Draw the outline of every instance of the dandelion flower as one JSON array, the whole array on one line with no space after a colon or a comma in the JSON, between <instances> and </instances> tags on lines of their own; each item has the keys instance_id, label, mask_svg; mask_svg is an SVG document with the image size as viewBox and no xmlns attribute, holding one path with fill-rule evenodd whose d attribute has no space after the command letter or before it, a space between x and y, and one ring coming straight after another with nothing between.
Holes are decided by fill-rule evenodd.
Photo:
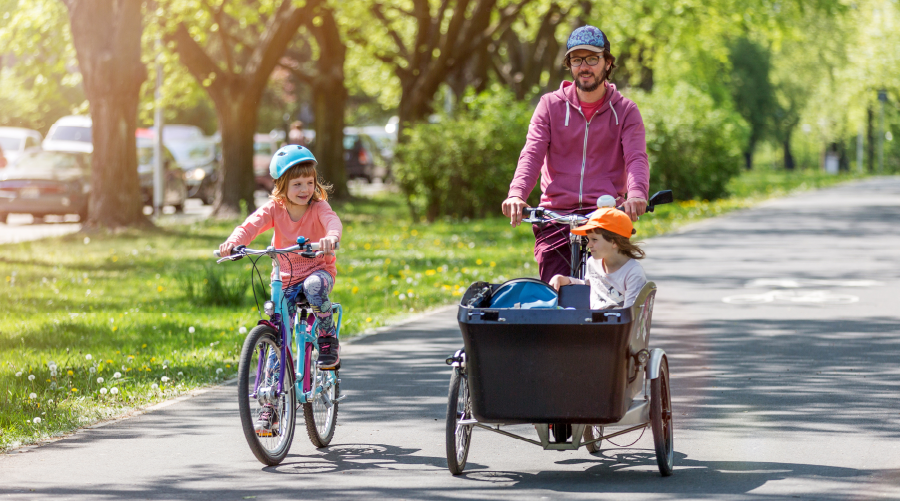
<instances>
[{"instance_id":1,"label":"dandelion flower","mask_svg":"<svg viewBox=\"0 0 900 501\"><path fill-rule=\"evenodd\" d=\"M35 377L33 374L31 374L28 376L28 380L30 381L34 381Z\"/></svg>"},{"instance_id":2,"label":"dandelion flower","mask_svg":"<svg viewBox=\"0 0 900 501\"><path fill-rule=\"evenodd\" d=\"M85 357L85 359L89 361L92 360L92 356L91 354L87 354Z\"/></svg>"},{"instance_id":3,"label":"dandelion flower","mask_svg":"<svg viewBox=\"0 0 900 501\"><path fill-rule=\"evenodd\" d=\"M121 377L121 373L119 372L115 372L113 375L114 378L119 378Z\"/></svg>"},{"instance_id":4,"label":"dandelion flower","mask_svg":"<svg viewBox=\"0 0 900 501\"><path fill-rule=\"evenodd\" d=\"M162 376L161 379L161 380L163 383L168 382L170 378L166 376Z\"/></svg>"},{"instance_id":5,"label":"dandelion flower","mask_svg":"<svg viewBox=\"0 0 900 501\"><path fill-rule=\"evenodd\" d=\"M166 359L166 360L163 361L163 364L167 366L168 365L170 364L170 361Z\"/></svg>"},{"instance_id":6,"label":"dandelion flower","mask_svg":"<svg viewBox=\"0 0 900 501\"><path fill-rule=\"evenodd\" d=\"M107 388L104 387L99 390L101 392L99 393L103 395L107 394L108 391Z\"/></svg>"},{"instance_id":7,"label":"dandelion flower","mask_svg":"<svg viewBox=\"0 0 900 501\"><path fill-rule=\"evenodd\" d=\"M195 329L192 325L188 330L191 334L195 333Z\"/></svg>"},{"instance_id":8,"label":"dandelion flower","mask_svg":"<svg viewBox=\"0 0 900 501\"><path fill-rule=\"evenodd\" d=\"M96 368L94 367L90 367L89 369L89 373L92 374L96 373Z\"/></svg>"},{"instance_id":9,"label":"dandelion flower","mask_svg":"<svg viewBox=\"0 0 900 501\"><path fill-rule=\"evenodd\" d=\"M102 384L104 382L104 378L102 377L98 377L97 379L97 383L100 384Z\"/></svg>"},{"instance_id":10,"label":"dandelion flower","mask_svg":"<svg viewBox=\"0 0 900 501\"><path fill-rule=\"evenodd\" d=\"M110 393L113 395L117 395L119 392L119 390L115 387L114 387L110 389Z\"/></svg>"},{"instance_id":11,"label":"dandelion flower","mask_svg":"<svg viewBox=\"0 0 900 501\"><path fill-rule=\"evenodd\" d=\"M73 376L74 374L75 373L71 370L68 370L67 373L68 376Z\"/></svg>"},{"instance_id":12,"label":"dandelion flower","mask_svg":"<svg viewBox=\"0 0 900 501\"><path fill-rule=\"evenodd\" d=\"M158 384L155 383L151 385L151 389L155 390L159 389L159 388Z\"/></svg>"},{"instance_id":13,"label":"dandelion flower","mask_svg":"<svg viewBox=\"0 0 900 501\"><path fill-rule=\"evenodd\" d=\"M47 363L49 369L54 370L57 366L57 365L54 360L53 362L52 360Z\"/></svg>"},{"instance_id":14,"label":"dandelion flower","mask_svg":"<svg viewBox=\"0 0 900 501\"><path fill-rule=\"evenodd\" d=\"M49 399L47 403L49 404L47 405L51 405L53 404L53 400L51 399Z\"/></svg>"},{"instance_id":15,"label":"dandelion flower","mask_svg":"<svg viewBox=\"0 0 900 501\"><path fill-rule=\"evenodd\" d=\"M219 375L223 373L223 369L219 368L216 370L216 374Z\"/></svg>"},{"instance_id":16,"label":"dandelion flower","mask_svg":"<svg viewBox=\"0 0 900 501\"><path fill-rule=\"evenodd\" d=\"M246 334L247 330L246 327L242 326L239 329L239 333L242 334Z\"/></svg>"},{"instance_id":17,"label":"dandelion flower","mask_svg":"<svg viewBox=\"0 0 900 501\"><path fill-rule=\"evenodd\" d=\"M56 370L51 370L50 374L52 378L53 377L57 377L58 374Z\"/></svg>"},{"instance_id":18,"label":"dandelion flower","mask_svg":"<svg viewBox=\"0 0 900 501\"><path fill-rule=\"evenodd\" d=\"M183 376L183 372L179 371L177 375L180 377Z\"/></svg>"},{"instance_id":19,"label":"dandelion flower","mask_svg":"<svg viewBox=\"0 0 900 501\"><path fill-rule=\"evenodd\" d=\"M74 387L70 390L74 393L77 393L79 390L76 388Z\"/></svg>"},{"instance_id":20,"label":"dandelion flower","mask_svg":"<svg viewBox=\"0 0 900 501\"><path fill-rule=\"evenodd\" d=\"M29 394L29 398L32 399L32 400L37 398L37 394L32 392L32 393Z\"/></svg>"},{"instance_id":21,"label":"dandelion flower","mask_svg":"<svg viewBox=\"0 0 900 501\"><path fill-rule=\"evenodd\" d=\"M16 377L20 377L22 376L22 372L20 371L18 373L17 371L15 375Z\"/></svg>"},{"instance_id":22,"label":"dandelion flower","mask_svg":"<svg viewBox=\"0 0 900 501\"><path fill-rule=\"evenodd\" d=\"M33 423L36 424L40 424L42 420L41 419L40 417L36 417L33 419Z\"/></svg>"}]
</instances>

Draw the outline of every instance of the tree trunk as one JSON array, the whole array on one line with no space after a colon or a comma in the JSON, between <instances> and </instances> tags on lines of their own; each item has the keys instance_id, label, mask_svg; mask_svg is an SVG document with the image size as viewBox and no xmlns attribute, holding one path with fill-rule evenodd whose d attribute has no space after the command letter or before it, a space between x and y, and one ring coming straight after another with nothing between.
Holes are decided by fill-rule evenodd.
<instances>
[{"instance_id":1,"label":"tree trunk","mask_svg":"<svg viewBox=\"0 0 900 501\"><path fill-rule=\"evenodd\" d=\"M254 135L257 123L257 104L250 99L235 99L228 103L217 103L216 107L222 136L223 167L219 181L220 185L213 208L213 215L219 218L234 218L241 217L241 201L245 201L248 215L256 209L253 195L255 188L254 171L253 167Z\"/></svg>"},{"instance_id":2,"label":"tree trunk","mask_svg":"<svg viewBox=\"0 0 900 501\"><path fill-rule=\"evenodd\" d=\"M117 228L131 226L153 226L144 214L137 165L135 132L140 89L147 76L146 69L141 60L142 11L143 1L129 0L65 0L70 18L72 36L91 114L93 146L89 211L85 228Z\"/></svg>"},{"instance_id":3,"label":"tree trunk","mask_svg":"<svg viewBox=\"0 0 900 501\"><path fill-rule=\"evenodd\" d=\"M874 135L874 110L870 105L867 109L867 123L866 144L867 166L870 173L874 172L875 168L874 165L875 153L874 144L875 146Z\"/></svg>"},{"instance_id":4,"label":"tree trunk","mask_svg":"<svg viewBox=\"0 0 900 501\"><path fill-rule=\"evenodd\" d=\"M340 32L330 9L320 9L319 16L322 22L318 27L313 23L307 24L315 36L320 49L320 54L317 61L318 73L313 83L314 114L315 118L317 170L322 177L333 186L332 196L339 199L349 197L343 145L345 120L345 110L348 94L345 84L344 68L346 55L346 45L342 42Z\"/></svg>"},{"instance_id":5,"label":"tree trunk","mask_svg":"<svg viewBox=\"0 0 900 501\"><path fill-rule=\"evenodd\" d=\"M791 130L787 130L784 137L783 142L784 166L785 170L793 171L795 168L795 163L794 158L791 152Z\"/></svg>"}]
</instances>

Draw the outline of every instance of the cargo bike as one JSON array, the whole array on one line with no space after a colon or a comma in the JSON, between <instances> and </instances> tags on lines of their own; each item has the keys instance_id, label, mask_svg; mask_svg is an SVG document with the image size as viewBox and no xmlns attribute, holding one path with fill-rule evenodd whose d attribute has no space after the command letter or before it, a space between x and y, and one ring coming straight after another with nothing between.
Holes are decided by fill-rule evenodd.
<instances>
[{"instance_id":1,"label":"cargo bike","mask_svg":"<svg viewBox=\"0 0 900 501\"><path fill-rule=\"evenodd\" d=\"M631 308L590 310L589 285L563 285L558 294L543 281L525 278L498 284L475 282L462 297L457 316L465 346L445 361L453 368L449 390L446 429L446 447L449 472L455 475L463 473L474 428L479 428L537 445L546 450L576 450L583 446L591 453L599 451L603 440L651 427L659 471L664 477L672 474L674 463L672 411L667 355L661 348L651 348L649 338L656 285L648 281ZM583 215L560 215L548 210L528 208L525 221L533 224L564 223L573 228L588 220ZM583 277L588 253L582 237L570 235L572 276ZM533 424L538 439L513 434L502 427L517 424ZM670 190L651 196L649 211L656 205L673 201ZM611 197L601 197L598 206L611 206Z\"/></svg>"}]
</instances>

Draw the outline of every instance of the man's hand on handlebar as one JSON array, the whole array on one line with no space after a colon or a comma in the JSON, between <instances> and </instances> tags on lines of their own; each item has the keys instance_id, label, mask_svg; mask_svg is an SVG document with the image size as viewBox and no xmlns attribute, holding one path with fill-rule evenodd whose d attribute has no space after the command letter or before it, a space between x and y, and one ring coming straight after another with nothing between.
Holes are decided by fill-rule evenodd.
<instances>
[{"instance_id":1,"label":"man's hand on handlebar","mask_svg":"<svg viewBox=\"0 0 900 501\"><path fill-rule=\"evenodd\" d=\"M633 197L625 201L622 208L632 221L633 222L637 221L639 217L645 213L647 209L648 201L645 199L637 197Z\"/></svg>"},{"instance_id":2,"label":"man's hand on handlebar","mask_svg":"<svg viewBox=\"0 0 900 501\"><path fill-rule=\"evenodd\" d=\"M525 201L518 197L510 197L502 202L502 209L503 215L510 218L510 222L513 227L518 226L522 221L523 209L528 206Z\"/></svg>"}]
</instances>

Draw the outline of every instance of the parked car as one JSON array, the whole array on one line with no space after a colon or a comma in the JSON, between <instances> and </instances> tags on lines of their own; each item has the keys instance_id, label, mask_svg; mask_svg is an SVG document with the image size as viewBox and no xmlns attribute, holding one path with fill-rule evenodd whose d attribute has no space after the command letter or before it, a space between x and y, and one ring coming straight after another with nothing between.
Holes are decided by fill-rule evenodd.
<instances>
[{"instance_id":1,"label":"parked car","mask_svg":"<svg viewBox=\"0 0 900 501\"><path fill-rule=\"evenodd\" d=\"M0 170L0 222L6 223L9 213L29 213L38 221L48 215L78 214L82 221L87 219L90 185L90 154L77 152L33 151L22 155L13 166Z\"/></svg>"},{"instance_id":2,"label":"parked car","mask_svg":"<svg viewBox=\"0 0 900 501\"><path fill-rule=\"evenodd\" d=\"M12 127L0 127L0 149L8 164L12 164L25 153L35 152L41 149L42 136L38 131L26 128Z\"/></svg>"},{"instance_id":3,"label":"parked car","mask_svg":"<svg viewBox=\"0 0 900 501\"><path fill-rule=\"evenodd\" d=\"M62 151L92 153L93 148L92 139L92 119L88 116L68 116L60 118L50 129L42 144L43 149L49 151Z\"/></svg>"},{"instance_id":4,"label":"parked car","mask_svg":"<svg viewBox=\"0 0 900 501\"><path fill-rule=\"evenodd\" d=\"M370 183L376 178L383 180L388 173L386 160L381 155L381 148L376 140L359 128L347 126L344 130L344 157L347 179L364 179Z\"/></svg>"},{"instance_id":5,"label":"parked car","mask_svg":"<svg viewBox=\"0 0 900 501\"><path fill-rule=\"evenodd\" d=\"M269 165L272 157L279 148L279 144L277 136L270 134L262 134L258 133L254 135L254 150L253 161L254 175L256 183L256 189L271 192L274 187L274 181L269 174Z\"/></svg>"},{"instance_id":6,"label":"parked car","mask_svg":"<svg viewBox=\"0 0 900 501\"><path fill-rule=\"evenodd\" d=\"M182 212L188 195L187 185L184 171L167 147L163 144L163 166L165 174L164 183L165 191L162 204L173 206L177 212ZM153 171L155 162L152 133L145 129L138 129L136 138L137 144L138 170L142 197L144 205L152 205L154 185L153 180Z\"/></svg>"},{"instance_id":7,"label":"parked car","mask_svg":"<svg viewBox=\"0 0 900 501\"><path fill-rule=\"evenodd\" d=\"M199 139L175 140L164 140L164 143L184 171L188 192L188 198L197 198L207 205L212 204L215 197L215 192L219 174L219 162L216 149L216 142L211 138L203 137Z\"/></svg>"}]
</instances>

